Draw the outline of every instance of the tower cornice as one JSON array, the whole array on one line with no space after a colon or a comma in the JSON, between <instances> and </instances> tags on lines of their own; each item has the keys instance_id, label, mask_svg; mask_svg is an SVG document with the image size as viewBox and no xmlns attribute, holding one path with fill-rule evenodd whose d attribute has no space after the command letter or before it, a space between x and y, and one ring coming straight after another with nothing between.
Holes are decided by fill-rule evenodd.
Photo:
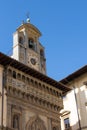
<instances>
[{"instance_id":1,"label":"tower cornice","mask_svg":"<svg viewBox=\"0 0 87 130\"><path fill-rule=\"evenodd\" d=\"M20 31L25 28L27 30L31 28L33 30L37 33L39 37L42 35L38 28L33 25L33 24L28 23L24 23L16 29L18 30L16 31Z\"/></svg>"}]
</instances>

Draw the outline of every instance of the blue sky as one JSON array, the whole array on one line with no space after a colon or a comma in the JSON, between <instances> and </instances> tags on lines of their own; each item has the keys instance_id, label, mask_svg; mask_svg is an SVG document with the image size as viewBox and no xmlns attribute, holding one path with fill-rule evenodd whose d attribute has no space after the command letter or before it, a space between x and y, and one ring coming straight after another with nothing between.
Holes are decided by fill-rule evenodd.
<instances>
[{"instance_id":1,"label":"blue sky","mask_svg":"<svg viewBox=\"0 0 87 130\"><path fill-rule=\"evenodd\" d=\"M0 51L6 54L9 54L12 50L12 38L13 34L18 26L22 23L23 20L26 20L26 15L28 11L30 14L31 23L38 27L41 32L42 32L42 36L40 39L41 42L45 48L47 62L47 75L57 80L59 80L65 77L83 66L87 64L87 0L37 0L1 0L0 5Z\"/></svg>"}]
</instances>

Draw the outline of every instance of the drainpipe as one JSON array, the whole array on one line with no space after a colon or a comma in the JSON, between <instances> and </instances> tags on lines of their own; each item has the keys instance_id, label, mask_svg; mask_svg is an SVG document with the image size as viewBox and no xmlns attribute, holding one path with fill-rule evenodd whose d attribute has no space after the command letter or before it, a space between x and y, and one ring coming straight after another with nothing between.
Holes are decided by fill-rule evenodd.
<instances>
[{"instance_id":1,"label":"drainpipe","mask_svg":"<svg viewBox=\"0 0 87 130\"><path fill-rule=\"evenodd\" d=\"M77 98L76 94L75 87L73 87L74 93L76 104L76 106L78 118L79 130L81 130L81 125L80 118L78 110L78 105Z\"/></svg>"}]
</instances>

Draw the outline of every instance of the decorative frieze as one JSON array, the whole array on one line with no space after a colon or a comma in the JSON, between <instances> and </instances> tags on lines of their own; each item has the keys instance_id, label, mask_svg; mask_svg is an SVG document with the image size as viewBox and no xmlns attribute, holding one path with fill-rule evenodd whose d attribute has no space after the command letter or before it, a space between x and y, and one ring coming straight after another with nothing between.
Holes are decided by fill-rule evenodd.
<instances>
[{"instance_id":1,"label":"decorative frieze","mask_svg":"<svg viewBox=\"0 0 87 130\"><path fill-rule=\"evenodd\" d=\"M45 101L52 103L56 105L60 105L61 107L62 104L61 99L58 98L50 94L48 94L41 90L36 89L38 88L33 88L33 86L29 85L27 85L24 83L15 79L8 77L7 80L7 84L6 82L7 86L13 87L11 88L15 89L14 88L18 91L19 89L21 92L25 92L26 94L30 94L43 100L47 100ZM15 91L14 92L15 94Z\"/></svg>"},{"instance_id":2,"label":"decorative frieze","mask_svg":"<svg viewBox=\"0 0 87 130\"><path fill-rule=\"evenodd\" d=\"M9 86L7 89L8 89L8 95L12 97L14 97L18 99L20 99L25 102L27 102L33 105L34 103L35 106L39 106L45 109L47 109L55 112L59 112L62 107L62 106L59 105L61 104L57 104L57 105L54 103L52 103L43 99L39 98L41 97L36 97L30 94L28 94L24 92L20 91Z\"/></svg>"},{"instance_id":3,"label":"decorative frieze","mask_svg":"<svg viewBox=\"0 0 87 130\"><path fill-rule=\"evenodd\" d=\"M51 86L43 84L43 82L40 82L40 81L28 76L29 75L26 75L22 73L11 68L8 68L7 70L5 86L7 90L7 95L11 96L12 97L16 97L14 98L19 99L27 103L27 102L38 107L40 107L44 109L49 110L54 112L59 113L59 112L63 107L62 99L61 96L61 92L56 89L51 87Z\"/></svg>"},{"instance_id":4,"label":"decorative frieze","mask_svg":"<svg viewBox=\"0 0 87 130\"><path fill-rule=\"evenodd\" d=\"M52 86L42 82L36 79L29 76L30 75L25 75L24 73L17 70L15 70L12 68L8 68L7 71L6 77L7 75L6 79L8 77L12 77L10 78L14 77L12 78L22 82L23 83L24 82L27 86L27 84L33 86L35 87L33 88L37 88L41 90L46 93L56 96L57 98L61 98L62 94L62 90L61 92L58 88L52 87Z\"/></svg>"}]
</instances>

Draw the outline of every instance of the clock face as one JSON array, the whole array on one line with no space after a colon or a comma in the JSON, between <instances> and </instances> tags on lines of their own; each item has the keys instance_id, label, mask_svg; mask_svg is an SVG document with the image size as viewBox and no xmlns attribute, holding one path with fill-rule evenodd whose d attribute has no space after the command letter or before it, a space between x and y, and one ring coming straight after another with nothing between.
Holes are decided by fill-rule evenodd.
<instances>
[{"instance_id":1,"label":"clock face","mask_svg":"<svg viewBox=\"0 0 87 130\"><path fill-rule=\"evenodd\" d=\"M30 61L32 65L36 65L36 59L35 58L31 58Z\"/></svg>"},{"instance_id":2,"label":"clock face","mask_svg":"<svg viewBox=\"0 0 87 130\"><path fill-rule=\"evenodd\" d=\"M38 65L39 60L38 55L35 55L31 53L28 53L27 58L27 65L31 67L32 68L36 69L37 71L39 68L39 63Z\"/></svg>"}]
</instances>

